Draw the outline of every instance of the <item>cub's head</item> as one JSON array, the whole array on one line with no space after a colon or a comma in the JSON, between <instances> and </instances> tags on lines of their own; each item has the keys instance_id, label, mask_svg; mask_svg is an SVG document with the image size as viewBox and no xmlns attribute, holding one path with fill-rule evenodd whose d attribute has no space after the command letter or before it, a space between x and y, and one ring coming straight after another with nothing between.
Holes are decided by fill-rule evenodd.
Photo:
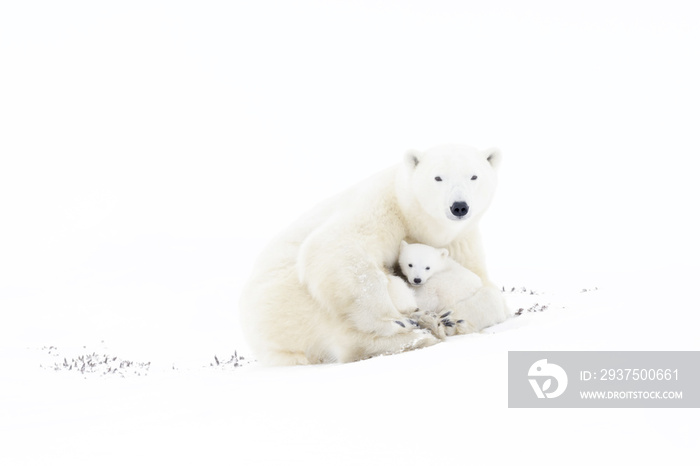
<instances>
[{"instance_id":1,"label":"cub's head","mask_svg":"<svg viewBox=\"0 0 700 466\"><path fill-rule=\"evenodd\" d=\"M410 151L406 154L403 167L405 184L403 189L410 192L402 194L411 196L420 206L424 212L440 222L465 222L483 213L491 202L496 186L496 170L501 160L500 152L496 149L482 151L466 146L449 145L451 146L439 146L424 152Z\"/></svg>"},{"instance_id":2,"label":"cub's head","mask_svg":"<svg viewBox=\"0 0 700 466\"><path fill-rule=\"evenodd\" d=\"M438 249L422 244L409 244L405 241L402 241L400 246L399 259L399 265L403 274L407 279L410 284L418 286L423 284L436 272L442 270L444 262L449 254L447 249Z\"/></svg>"}]
</instances>

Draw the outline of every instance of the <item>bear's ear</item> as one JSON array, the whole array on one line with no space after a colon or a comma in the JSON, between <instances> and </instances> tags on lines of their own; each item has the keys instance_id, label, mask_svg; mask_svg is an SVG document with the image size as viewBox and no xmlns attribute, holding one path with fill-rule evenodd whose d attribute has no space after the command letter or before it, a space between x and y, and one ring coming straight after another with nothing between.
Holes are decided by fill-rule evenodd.
<instances>
[{"instance_id":1,"label":"bear's ear","mask_svg":"<svg viewBox=\"0 0 700 466\"><path fill-rule=\"evenodd\" d=\"M412 169L416 167L420 162L422 155L419 151L413 150L409 150L404 157L404 162L408 168Z\"/></svg>"},{"instance_id":2,"label":"bear's ear","mask_svg":"<svg viewBox=\"0 0 700 466\"><path fill-rule=\"evenodd\" d=\"M486 159L491 165L494 169L498 169L500 165L502 157L499 149L495 148L491 148L481 152Z\"/></svg>"},{"instance_id":3,"label":"bear's ear","mask_svg":"<svg viewBox=\"0 0 700 466\"><path fill-rule=\"evenodd\" d=\"M400 246L400 251L402 251L407 245L408 247L408 243L404 240L402 240Z\"/></svg>"},{"instance_id":4,"label":"bear's ear","mask_svg":"<svg viewBox=\"0 0 700 466\"><path fill-rule=\"evenodd\" d=\"M439 249L440 256L443 258L445 258L449 256L449 252L447 249L443 248L441 249Z\"/></svg>"}]
</instances>

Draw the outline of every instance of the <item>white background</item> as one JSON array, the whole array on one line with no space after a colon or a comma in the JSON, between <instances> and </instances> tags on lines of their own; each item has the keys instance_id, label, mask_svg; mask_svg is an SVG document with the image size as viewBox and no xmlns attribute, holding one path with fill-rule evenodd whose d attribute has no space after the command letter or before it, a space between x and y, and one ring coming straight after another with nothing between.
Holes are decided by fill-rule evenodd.
<instances>
[{"instance_id":1,"label":"white background","mask_svg":"<svg viewBox=\"0 0 700 466\"><path fill-rule=\"evenodd\" d=\"M506 349L698 349L696 288L698 276L698 130L700 126L699 11L693 2L591 1L587 2L327 1L265 2L17 2L0 5L0 349L19 368L21 350L48 345L80 346L107 342L127 357L195 367L208 364L213 355L246 350L237 323L236 300L256 256L271 237L320 200L400 160L405 150L452 142L502 149L504 160L497 198L483 223L489 267L496 282L551 291L599 286L607 297L594 314L562 329L545 325L529 333L503 334L491 353L469 338L444 348L498 363L489 369L477 360L471 369L503 374ZM473 453L487 458L515 437L526 435L519 448L556 442L567 452L580 444L560 432L569 427L587 450L633 427L622 446L628 448L643 443L662 459L662 451L684 451L684 433L696 426L686 414L633 411L607 415L606 434L585 437L600 426L587 413L506 411L503 397L486 398L463 405L464 443L439 451L456 464ZM363 389L352 398L376 404L375 371L333 367L304 383L305 372L254 370L250 379L284 385L290 376L302 388L321 379L335 386L358 370ZM392 458L417 458L396 447L373 442L369 454L352 458L390 465ZM35 400L26 395L5 418L9 430ZM277 444L290 434L283 429L270 434L263 422L250 428ZM308 450L287 446L275 453L288 464ZM490 384L466 376L452 379L490 393ZM417 422L411 433L443 429L439 415L434 424ZM301 410L286 417L291 431L308 412ZM424 376L414 370L401 375L409 385ZM540 436L522 433L533 422L542 429ZM226 430L215 422L208 426L226 441ZM28 431L46 420L37 412ZM197 388L207 392L212 386L196 378ZM465 362L453 357L452 375ZM418 360L433 367L428 350ZM4 384L16 380L15 373L6 371ZM51 373L34 376L51 385ZM406 434L403 449L417 443ZM151 423L164 422L155 410Z\"/></svg>"}]
</instances>

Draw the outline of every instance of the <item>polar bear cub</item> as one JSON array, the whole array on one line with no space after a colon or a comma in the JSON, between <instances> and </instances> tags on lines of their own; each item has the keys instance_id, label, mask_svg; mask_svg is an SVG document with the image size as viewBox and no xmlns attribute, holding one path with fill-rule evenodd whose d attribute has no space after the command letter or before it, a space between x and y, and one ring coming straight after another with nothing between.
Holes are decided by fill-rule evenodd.
<instances>
[{"instance_id":1,"label":"polar bear cub","mask_svg":"<svg viewBox=\"0 0 700 466\"><path fill-rule=\"evenodd\" d=\"M455 305L467 303L484 285L477 275L450 258L448 249L439 249L423 244L418 243L412 244L402 241L400 246L399 263L401 271L412 288L415 302L420 311L427 313L437 313L446 327L447 334L466 333L470 331L471 323L461 319L454 322L449 318Z\"/></svg>"}]
</instances>

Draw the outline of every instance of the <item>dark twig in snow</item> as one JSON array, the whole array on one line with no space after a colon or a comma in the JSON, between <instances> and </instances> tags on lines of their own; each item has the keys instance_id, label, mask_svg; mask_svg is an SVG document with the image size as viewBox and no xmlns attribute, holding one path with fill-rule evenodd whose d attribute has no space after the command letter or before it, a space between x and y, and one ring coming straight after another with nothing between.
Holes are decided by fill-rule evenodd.
<instances>
[{"instance_id":1,"label":"dark twig in snow","mask_svg":"<svg viewBox=\"0 0 700 466\"><path fill-rule=\"evenodd\" d=\"M97 375L101 376L110 375L118 375L122 377L129 375L134 375L138 376L147 375L151 364L150 362L136 362L128 360L124 360L114 356L92 352L93 353L83 354L73 357L63 357L63 360L47 366L41 365L42 368L55 371L74 371L84 375ZM49 350L48 354L55 357L58 356L56 347L44 347L43 350Z\"/></svg>"},{"instance_id":2,"label":"dark twig in snow","mask_svg":"<svg viewBox=\"0 0 700 466\"><path fill-rule=\"evenodd\" d=\"M236 368L251 363L246 358L237 354L237 351L234 351L234 354L227 360L220 360L216 354L214 357L214 363L210 363L209 367L215 367L226 368L231 367Z\"/></svg>"},{"instance_id":3,"label":"dark twig in snow","mask_svg":"<svg viewBox=\"0 0 700 466\"><path fill-rule=\"evenodd\" d=\"M539 295L540 293L534 290L526 288L527 287L511 287L509 290L504 286L503 285L501 291L504 293L515 293L533 295Z\"/></svg>"},{"instance_id":4,"label":"dark twig in snow","mask_svg":"<svg viewBox=\"0 0 700 466\"><path fill-rule=\"evenodd\" d=\"M533 304L529 309L520 308L515 312L515 316L519 316L526 312L542 312L548 309L549 305L542 305L538 303Z\"/></svg>"}]
</instances>

